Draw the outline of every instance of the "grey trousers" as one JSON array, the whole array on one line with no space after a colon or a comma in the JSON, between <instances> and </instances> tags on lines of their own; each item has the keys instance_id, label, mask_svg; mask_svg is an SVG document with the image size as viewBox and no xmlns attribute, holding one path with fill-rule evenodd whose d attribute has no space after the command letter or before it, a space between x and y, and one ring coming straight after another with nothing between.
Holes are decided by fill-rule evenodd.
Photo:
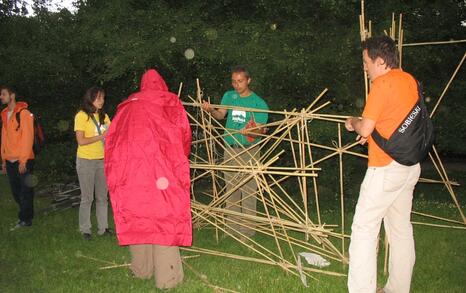
<instances>
[{"instance_id":1,"label":"grey trousers","mask_svg":"<svg viewBox=\"0 0 466 293\"><path fill-rule=\"evenodd\" d=\"M96 204L96 213L98 229L98 233L99 235L103 234L108 227L108 192L106 180L104 173L104 160L93 160L83 159L78 157L76 161L76 166L81 192L81 198L79 212L79 228L82 233L91 233L91 209L94 198L94 194L95 192Z\"/></svg>"},{"instance_id":2,"label":"grey trousers","mask_svg":"<svg viewBox=\"0 0 466 293\"><path fill-rule=\"evenodd\" d=\"M252 178L241 186L240 184L249 173L242 174L237 172L224 172L224 178L226 186L226 193L234 190L226 201L226 209L237 212L250 215L256 215L257 198L254 194L258 188L257 184L254 178ZM246 152L236 157L237 154L243 151L243 148L230 148L224 154L224 161L228 161L231 157L235 157L238 159L233 159L226 163L226 165L235 166L242 164L248 165L251 160L253 165L255 165L255 161L260 159L260 152L258 152L258 147L255 147ZM255 231L238 223L242 222L239 217L231 216L227 216L227 226L226 230L233 233L239 232L249 237L254 235Z\"/></svg>"},{"instance_id":3,"label":"grey trousers","mask_svg":"<svg viewBox=\"0 0 466 293\"><path fill-rule=\"evenodd\" d=\"M156 288L163 289L173 288L183 281L184 276L181 258L178 246L166 246L150 244L129 245L131 256L131 265L130 267L134 275L139 278L148 279L154 276Z\"/></svg>"}]
</instances>

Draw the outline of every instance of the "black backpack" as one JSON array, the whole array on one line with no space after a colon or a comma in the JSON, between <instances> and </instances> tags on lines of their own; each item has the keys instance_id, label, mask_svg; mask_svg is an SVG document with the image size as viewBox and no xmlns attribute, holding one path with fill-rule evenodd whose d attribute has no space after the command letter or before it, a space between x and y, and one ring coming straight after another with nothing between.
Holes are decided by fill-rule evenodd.
<instances>
[{"instance_id":1,"label":"black backpack","mask_svg":"<svg viewBox=\"0 0 466 293\"><path fill-rule=\"evenodd\" d=\"M45 137L42 125L40 122L40 118L37 116L31 113L33 118L33 128L34 134L33 151L35 155L39 155L45 143ZM20 129L21 121L20 113L24 110L26 109L24 108L22 109L16 113L16 118L18 125L16 129L17 132Z\"/></svg>"},{"instance_id":2,"label":"black backpack","mask_svg":"<svg viewBox=\"0 0 466 293\"><path fill-rule=\"evenodd\" d=\"M375 128L371 135L372 137L379 147L393 159L402 165L411 166L420 162L426 158L433 144L435 137L433 125L424 102L421 85L417 81L419 99L411 110L388 139L388 140L381 136Z\"/></svg>"}]
</instances>

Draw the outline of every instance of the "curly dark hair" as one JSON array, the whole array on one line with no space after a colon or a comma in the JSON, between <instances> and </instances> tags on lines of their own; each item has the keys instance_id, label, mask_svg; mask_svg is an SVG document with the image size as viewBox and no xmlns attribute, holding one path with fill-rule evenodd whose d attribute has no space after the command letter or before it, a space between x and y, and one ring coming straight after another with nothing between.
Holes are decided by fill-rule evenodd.
<instances>
[{"instance_id":1,"label":"curly dark hair","mask_svg":"<svg viewBox=\"0 0 466 293\"><path fill-rule=\"evenodd\" d=\"M388 68L399 68L399 56L395 41L388 36L384 35L385 36L378 36L369 38L362 43L362 49L367 51L369 58L374 61L375 59L379 57L384 60Z\"/></svg>"},{"instance_id":2,"label":"curly dark hair","mask_svg":"<svg viewBox=\"0 0 466 293\"><path fill-rule=\"evenodd\" d=\"M82 103L80 109L88 115L88 119L95 113L97 109L94 107L93 103L96 99L99 94L100 93L105 94L105 90L101 87L93 86L87 90L82 99ZM97 110L99 118L99 120L100 124L104 124L105 116L106 114L104 108Z\"/></svg>"}]
</instances>

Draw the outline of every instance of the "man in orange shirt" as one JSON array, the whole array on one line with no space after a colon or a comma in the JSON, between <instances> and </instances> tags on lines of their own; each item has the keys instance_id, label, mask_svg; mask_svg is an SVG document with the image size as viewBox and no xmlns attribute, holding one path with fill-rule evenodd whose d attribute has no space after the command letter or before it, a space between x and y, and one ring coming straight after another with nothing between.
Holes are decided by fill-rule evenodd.
<instances>
[{"instance_id":1,"label":"man in orange shirt","mask_svg":"<svg viewBox=\"0 0 466 293\"><path fill-rule=\"evenodd\" d=\"M380 148L370 136L375 128L384 137L388 139L404 119L418 100L418 92L417 81L409 74L402 71L399 67L398 53L395 42L387 36L369 38L363 44L363 55L364 69L372 82L370 92L363 112L362 117L351 117L346 120L345 126L348 131L356 131L362 145L368 140L368 168L364 179L362 183L353 221L349 257L348 288L350 292L367 293L375 293L377 286L377 258L376 251L381 222L384 220L384 226L391 246L389 268L389 277L385 287L376 292L396 293L409 292L413 267L415 260L415 252L412 226L410 220L413 192L420 175L420 165L406 166L397 163Z\"/></svg>"},{"instance_id":2,"label":"man in orange shirt","mask_svg":"<svg viewBox=\"0 0 466 293\"><path fill-rule=\"evenodd\" d=\"M12 193L15 200L19 206L18 223L13 229L30 226L32 225L33 213L33 197L34 195L31 177L34 159L33 146L34 136L33 119L32 115L27 109L27 103L16 101L16 92L10 87L2 86L0 97L1 103L8 106L1 112L2 125L1 142L2 174L7 173Z\"/></svg>"}]
</instances>

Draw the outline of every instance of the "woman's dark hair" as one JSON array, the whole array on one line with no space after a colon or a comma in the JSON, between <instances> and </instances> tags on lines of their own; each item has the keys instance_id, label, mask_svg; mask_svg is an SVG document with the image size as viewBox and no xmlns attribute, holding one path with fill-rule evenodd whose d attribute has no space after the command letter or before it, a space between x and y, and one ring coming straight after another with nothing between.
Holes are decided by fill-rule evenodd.
<instances>
[{"instance_id":1,"label":"woman's dark hair","mask_svg":"<svg viewBox=\"0 0 466 293\"><path fill-rule=\"evenodd\" d=\"M88 119L96 112L96 109L93 104L99 94L100 93L105 94L105 93L104 89L96 86L93 86L87 90L82 99L82 102L80 110L84 112L89 116ZM105 116L106 114L104 108L98 110L99 122L100 124L104 124Z\"/></svg>"},{"instance_id":2,"label":"woman's dark hair","mask_svg":"<svg viewBox=\"0 0 466 293\"><path fill-rule=\"evenodd\" d=\"M367 51L369 58L374 61L378 56L385 61L387 67L392 68L399 68L399 56L396 44L389 36L383 35L385 36L378 36L369 38L362 43L362 49Z\"/></svg>"}]
</instances>

